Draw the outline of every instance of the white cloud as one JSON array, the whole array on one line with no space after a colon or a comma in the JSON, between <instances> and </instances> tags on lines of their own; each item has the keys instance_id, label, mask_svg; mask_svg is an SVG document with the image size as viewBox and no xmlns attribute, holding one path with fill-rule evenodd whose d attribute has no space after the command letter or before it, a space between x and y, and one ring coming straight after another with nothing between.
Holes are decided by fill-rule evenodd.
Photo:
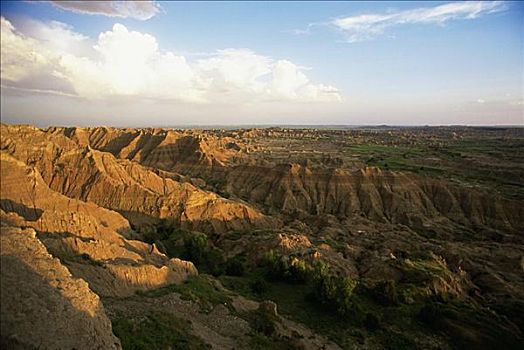
<instances>
[{"instance_id":1,"label":"white cloud","mask_svg":"<svg viewBox=\"0 0 524 350\"><path fill-rule=\"evenodd\" d=\"M364 14L355 16L343 17L334 19L329 23L344 33L348 42L357 42L372 39L384 33L386 29L395 26L409 24L433 24L442 25L451 20L457 20L474 19L483 15L504 10L506 7L505 3L501 1L466 1L462 2L455 2L432 7L421 8L380 14Z\"/></svg>"},{"instance_id":2,"label":"white cloud","mask_svg":"<svg viewBox=\"0 0 524 350\"><path fill-rule=\"evenodd\" d=\"M303 72L304 67L300 67L287 60L274 60L270 57L259 55L248 49L225 49L217 52L215 56L204 59L198 61L197 70L208 90L215 92L223 92L231 96L238 96L239 92L249 95L252 100L284 100L307 101L340 101L339 91L334 87L311 83Z\"/></svg>"},{"instance_id":3,"label":"white cloud","mask_svg":"<svg viewBox=\"0 0 524 350\"><path fill-rule=\"evenodd\" d=\"M49 1L55 6L62 9L78 13L93 15L102 15L112 17L132 18L140 20L148 20L160 12L160 6L154 1Z\"/></svg>"},{"instance_id":4,"label":"white cloud","mask_svg":"<svg viewBox=\"0 0 524 350\"><path fill-rule=\"evenodd\" d=\"M259 55L248 49L224 49L205 59L199 60L197 67L209 87L216 91L231 91L237 89L241 89L246 92L251 93L261 93L265 85L259 79L267 74L271 72L272 59Z\"/></svg>"},{"instance_id":5,"label":"white cloud","mask_svg":"<svg viewBox=\"0 0 524 350\"><path fill-rule=\"evenodd\" d=\"M19 32L7 19L1 17L1 54L2 86L15 88L21 91L50 92L58 94L70 94L89 99L105 99L116 96L204 103L236 103L264 101L340 101L340 94L336 88L310 82L304 73L305 68L285 60L278 60L258 54L248 49L228 49L220 50L202 59L191 62L181 55L161 51L154 36L136 31L131 31L121 24L115 24L111 30L101 33L95 41L77 33L65 24L57 22L45 23L34 21L23 23L23 27Z\"/></svg>"},{"instance_id":6,"label":"white cloud","mask_svg":"<svg viewBox=\"0 0 524 350\"><path fill-rule=\"evenodd\" d=\"M26 18L24 18L15 23L19 33L42 42L43 41L48 48L60 52L69 52L78 55L88 55L90 51L89 49L93 43L87 36L74 32L72 27L64 23L56 21L53 21L46 23Z\"/></svg>"},{"instance_id":7,"label":"white cloud","mask_svg":"<svg viewBox=\"0 0 524 350\"><path fill-rule=\"evenodd\" d=\"M339 96L338 90L332 86L316 85L311 84L305 74L296 65L289 61L285 60L279 60L275 65L272 74L272 81L270 85L270 93L277 98L279 97L293 99L320 100L337 100Z\"/></svg>"},{"instance_id":8,"label":"white cloud","mask_svg":"<svg viewBox=\"0 0 524 350\"><path fill-rule=\"evenodd\" d=\"M26 90L36 90L66 93L74 93L73 89L67 82L62 80L59 73L55 68L59 65L59 55L57 51L42 44L41 41L18 34L10 22L2 17L0 18L1 32L1 46L0 65L2 85L6 84L15 88Z\"/></svg>"}]
</instances>

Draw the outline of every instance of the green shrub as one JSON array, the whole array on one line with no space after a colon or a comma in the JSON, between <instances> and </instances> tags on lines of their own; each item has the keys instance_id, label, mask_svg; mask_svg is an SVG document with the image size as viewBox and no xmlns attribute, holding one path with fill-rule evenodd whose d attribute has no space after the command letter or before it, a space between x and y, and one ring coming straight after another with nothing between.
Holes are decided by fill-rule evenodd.
<instances>
[{"instance_id":1,"label":"green shrub","mask_svg":"<svg viewBox=\"0 0 524 350\"><path fill-rule=\"evenodd\" d=\"M268 292L269 288L267 281L260 277L257 277L255 280L250 283L250 288L252 292L258 295L262 295Z\"/></svg>"},{"instance_id":2,"label":"green shrub","mask_svg":"<svg viewBox=\"0 0 524 350\"><path fill-rule=\"evenodd\" d=\"M292 262L289 265L289 281L293 283L305 283L308 279L310 274L310 270L308 266L306 264L304 260L301 260L295 259L290 261Z\"/></svg>"},{"instance_id":3,"label":"green shrub","mask_svg":"<svg viewBox=\"0 0 524 350\"><path fill-rule=\"evenodd\" d=\"M394 280L384 280L386 281L381 281L374 286L370 291L371 296L380 304L384 306L388 306L397 305L399 300L398 294Z\"/></svg>"},{"instance_id":4,"label":"green shrub","mask_svg":"<svg viewBox=\"0 0 524 350\"><path fill-rule=\"evenodd\" d=\"M323 275L320 279L316 281L315 290L315 294L319 302L335 310L340 314L344 316L348 316L354 311L353 292L357 284L354 280L348 277L341 277L329 275Z\"/></svg>"},{"instance_id":5,"label":"green shrub","mask_svg":"<svg viewBox=\"0 0 524 350\"><path fill-rule=\"evenodd\" d=\"M174 225L169 222L165 219L161 219L157 225L156 225L148 231L143 234L143 240L147 243L152 244L158 241L162 241L167 239L171 237L175 232L176 234L178 230L174 226Z\"/></svg>"},{"instance_id":6,"label":"green shrub","mask_svg":"<svg viewBox=\"0 0 524 350\"><path fill-rule=\"evenodd\" d=\"M275 316L270 314L266 311L259 309L251 312L249 318L251 327L256 331L266 336L273 336L276 331L275 320Z\"/></svg>"},{"instance_id":7,"label":"green shrub","mask_svg":"<svg viewBox=\"0 0 524 350\"><path fill-rule=\"evenodd\" d=\"M293 257L290 258L277 255L274 251L269 251L265 256L262 263L266 270L266 277L271 280L297 284L305 284L313 286L313 292L308 294L308 299L317 302L330 308L343 316L361 316L362 312L359 308L353 297L357 282L349 277L342 277L330 274L328 265L318 260L312 264L308 264L303 260Z\"/></svg>"},{"instance_id":8,"label":"green shrub","mask_svg":"<svg viewBox=\"0 0 524 350\"><path fill-rule=\"evenodd\" d=\"M430 326L435 326L439 324L444 320L444 316L443 309L439 304L433 303L427 303L420 309L418 315L418 319L424 323Z\"/></svg>"},{"instance_id":9,"label":"green shrub","mask_svg":"<svg viewBox=\"0 0 524 350\"><path fill-rule=\"evenodd\" d=\"M501 316L489 308L474 304L466 300L455 300L446 302L428 301L420 310L418 317L427 327L433 331L438 331L443 332L453 340L454 345L458 348L485 349L518 349L522 348L521 333L519 329L510 321L505 317Z\"/></svg>"},{"instance_id":10,"label":"green shrub","mask_svg":"<svg viewBox=\"0 0 524 350\"><path fill-rule=\"evenodd\" d=\"M230 259L226 262L225 271L225 273L230 276L243 276L245 273L245 267L243 262L239 257L235 257Z\"/></svg>"},{"instance_id":11,"label":"green shrub","mask_svg":"<svg viewBox=\"0 0 524 350\"><path fill-rule=\"evenodd\" d=\"M377 315L376 315L372 313L367 313L364 320L364 325L367 330L371 332L374 332L382 327L381 326L380 320Z\"/></svg>"},{"instance_id":12,"label":"green shrub","mask_svg":"<svg viewBox=\"0 0 524 350\"><path fill-rule=\"evenodd\" d=\"M113 330L115 334L121 341L122 346L124 350L166 349L206 349L210 346L205 344L198 338L190 334L191 326L189 322L178 318L171 314L158 312L149 314L140 320L136 320L128 317L122 317L118 318L112 322Z\"/></svg>"},{"instance_id":13,"label":"green shrub","mask_svg":"<svg viewBox=\"0 0 524 350\"><path fill-rule=\"evenodd\" d=\"M269 279L291 283L311 283L314 288L314 292L309 295L309 298L326 306L334 310L341 315L346 316L353 314L358 311L353 299L353 292L357 285L356 281L348 277L341 277L329 274L329 265L322 262L318 261L312 265L296 258L290 258L277 255L273 250L266 254L263 261L263 265L266 269L266 275Z\"/></svg>"},{"instance_id":14,"label":"green shrub","mask_svg":"<svg viewBox=\"0 0 524 350\"><path fill-rule=\"evenodd\" d=\"M196 264L201 264L203 261L204 255L207 249L207 236L204 234L196 233L194 234L187 235L183 238L184 246L184 258L193 262Z\"/></svg>"},{"instance_id":15,"label":"green shrub","mask_svg":"<svg viewBox=\"0 0 524 350\"><path fill-rule=\"evenodd\" d=\"M193 262L199 271L211 274L215 276L222 275L228 267L226 261L221 250L210 245L207 235L203 233L188 231L177 228L166 220L161 220L155 228L142 236L144 241L151 244L155 243L160 250L171 258L176 257ZM232 262L233 266L229 266L229 269L232 274L243 274L243 266L239 266L236 262Z\"/></svg>"},{"instance_id":16,"label":"green shrub","mask_svg":"<svg viewBox=\"0 0 524 350\"><path fill-rule=\"evenodd\" d=\"M321 261L317 261L312 265L310 274L311 278L312 281L316 282L325 278L329 275L329 265Z\"/></svg>"},{"instance_id":17,"label":"green shrub","mask_svg":"<svg viewBox=\"0 0 524 350\"><path fill-rule=\"evenodd\" d=\"M265 268L266 272L266 277L272 280L279 280L283 279L285 275L288 268L287 263L282 257L278 255L271 249L268 253L266 253L261 263L261 265Z\"/></svg>"},{"instance_id":18,"label":"green shrub","mask_svg":"<svg viewBox=\"0 0 524 350\"><path fill-rule=\"evenodd\" d=\"M303 283L307 282L310 276L311 269L304 261L297 258L291 258L277 255L272 249L265 256L262 263L266 270L266 276L270 279L276 281L282 281L292 283Z\"/></svg>"},{"instance_id":19,"label":"green shrub","mask_svg":"<svg viewBox=\"0 0 524 350\"><path fill-rule=\"evenodd\" d=\"M209 273L216 277L224 274L225 268L225 259L220 249L214 248L210 248L203 251L203 257L201 261L197 267L201 270Z\"/></svg>"},{"instance_id":20,"label":"green shrub","mask_svg":"<svg viewBox=\"0 0 524 350\"><path fill-rule=\"evenodd\" d=\"M415 342L403 334L401 333L388 333L387 337L383 340L384 349L389 350L407 350L420 349Z\"/></svg>"}]
</instances>

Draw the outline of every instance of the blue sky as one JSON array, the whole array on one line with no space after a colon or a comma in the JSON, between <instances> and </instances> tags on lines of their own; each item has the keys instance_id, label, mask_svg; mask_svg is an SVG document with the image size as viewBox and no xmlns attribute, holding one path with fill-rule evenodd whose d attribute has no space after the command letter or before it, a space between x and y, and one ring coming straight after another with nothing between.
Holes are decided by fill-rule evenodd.
<instances>
[{"instance_id":1,"label":"blue sky","mask_svg":"<svg viewBox=\"0 0 524 350\"><path fill-rule=\"evenodd\" d=\"M489 2L159 2L128 8L128 4L97 4L79 8L79 2L58 6L49 2L2 2L2 121L11 123L133 126L203 124L510 124L523 124L524 4L516 2ZM27 60L32 51L40 55L38 60Z\"/></svg>"}]
</instances>

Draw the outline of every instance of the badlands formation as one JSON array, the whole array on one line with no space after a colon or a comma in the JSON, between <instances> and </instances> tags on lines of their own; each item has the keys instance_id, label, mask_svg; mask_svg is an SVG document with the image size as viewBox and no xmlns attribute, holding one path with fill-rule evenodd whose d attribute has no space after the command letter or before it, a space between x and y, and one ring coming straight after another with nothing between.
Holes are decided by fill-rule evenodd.
<instances>
[{"instance_id":1,"label":"badlands formation","mask_svg":"<svg viewBox=\"0 0 524 350\"><path fill-rule=\"evenodd\" d=\"M524 339L524 137L521 129L455 128L284 129L199 130L88 128L40 128L1 124L1 344L4 349L168 349L172 348L253 349L474 349L519 348Z\"/></svg>"}]
</instances>

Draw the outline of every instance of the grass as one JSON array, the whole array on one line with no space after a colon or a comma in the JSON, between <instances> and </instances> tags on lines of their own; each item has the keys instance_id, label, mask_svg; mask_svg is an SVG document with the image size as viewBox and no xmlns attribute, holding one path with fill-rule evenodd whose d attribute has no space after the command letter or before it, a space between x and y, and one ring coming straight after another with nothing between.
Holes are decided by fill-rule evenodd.
<instances>
[{"instance_id":1,"label":"grass","mask_svg":"<svg viewBox=\"0 0 524 350\"><path fill-rule=\"evenodd\" d=\"M288 350L298 350L299 348L291 343L290 339L277 335L276 328L277 316L267 311L259 309L245 313L240 316L248 321L253 331L250 334L250 349L265 349Z\"/></svg>"},{"instance_id":2,"label":"grass","mask_svg":"<svg viewBox=\"0 0 524 350\"><path fill-rule=\"evenodd\" d=\"M416 173L421 175L432 176L440 176L445 173L445 169L439 166L424 164L423 160L428 157L438 157L438 153L428 151L418 147L398 147L368 144L351 146L350 151L355 153L360 156L366 165L371 166L375 166L383 169L395 171L407 171Z\"/></svg>"},{"instance_id":3,"label":"grass","mask_svg":"<svg viewBox=\"0 0 524 350\"><path fill-rule=\"evenodd\" d=\"M121 341L124 350L170 349L198 350L211 348L200 339L190 334L191 326L190 322L176 317L172 314L166 313L156 312L145 315L139 319L123 317L118 318L112 322L113 330L115 334Z\"/></svg>"},{"instance_id":4,"label":"grass","mask_svg":"<svg viewBox=\"0 0 524 350\"><path fill-rule=\"evenodd\" d=\"M427 302L420 310L418 317L427 327L433 331L440 331L445 333L453 340L453 344L458 348L493 349L520 349L522 344L522 338L518 329L505 318L497 314L492 310L463 301L455 301L446 302Z\"/></svg>"},{"instance_id":5,"label":"grass","mask_svg":"<svg viewBox=\"0 0 524 350\"><path fill-rule=\"evenodd\" d=\"M328 311L316 302L310 300L311 286L306 284L291 284L283 282L268 282L268 288L266 292L261 295L253 292L250 286L256 278L252 275L248 277L221 276L220 279L226 287L240 294L252 299L259 300L271 300L277 303L279 313L297 322L303 323L317 332L327 336L340 345L344 345L349 346L355 342L352 339L358 331L351 327L351 322L346 322L341 320L336 313ZM258 271L255 275L260 274Z\"/></svg>"},{"instance_id":6,"label":"grass","mask_svg":"<svg viewBox=\"0 0 524 350\"><path fill-rule=\"evenodd\" d=\"M307 326L317 333L324 335L345 349L372 344L379 348L390 349L415 349L420 346L417 343L417 338L424 338L427 333L427 329L416 317L424 303L419 301L414 304L405 304L399 303L385 306L377 302L365 288L357 288L352 297L352 302L354 306L352 313L343 318L334 311L322 305L312 296L313 286L307 283L303 284L293 284L280 281L268 281L267 291L261 294L254 293L251 287L254 280L263 276L262 272L258 271L246 277L221 276L220 279L225 286L249 298L259 300L271 300L277 303L279 314ZM376 320L375 324L370 325L369 319Z\"/></svg>"},{"instance_id":7,"label":"grass","mask_svg":"<svg viewBox=\"0 0 524 350\"><path fill-rule=\"evenodd\" d=\"M419 140L416 145L394 145L358 144L347 147L344 153L356 155L366 165L394 171L409 171L423 176L438 177L444 177L462 185L483 188L487 190L494 190L504 197L519 199L524 198L524 184L519 176L523 169L519 165L524 161L524 152L522 152L522 142L518 139L511 141L487 137L482 139L445 140L439 146ZM507 162L501 168L500 164L501 160Z\"/></svg>"},{"instance_id":8,"label":"grass","mask_svg":"<svg viewBox=\"0 0 524 350\"><path fill-rule=\"evenodd\" d=\"M436 260L424 259L418 259L414 260L410 260L409 264L406 262L400 262L399 265L402 268L404 276L402 279L410 283L417 284L423 283L431 280L433 276L437 275L441 275L446 273L444 266L439 264Z\"/></svg>"},{"instance_id":9,"label":"grass","mask_svg":"<svg viewBox=\"0 0 524 350\"><path fill-rule=\"evenodd\" d=\"M491 341L497 335L508 337L509 333L504 326L490 330L481 325L483 321L503 322L494 313L471 305L466 301L439 299L431 296L416 299L413 303L408 304L400 302L387 305L378 303L365 287L357 288L352 299L356 306L354 314L343 319L335 312L321 305L312 296L313 286L309 283L296 284L280 281L265 280L268 286L263 292L253 291L253 282L263 277L264 273L262 269L255 269L245 276L220 276L219 280L231 291L255 300L271 300L277 303L279 314L307 326L317 333L326 336L346 350L358 346L369 346L387 349L410 349L423 348L433 341L435 336L443 341L448 336L456 337L457 341L465 346L472 341ZM189 325L171 315L154 314L140 320L117 319L114 323L115 333L121 338L125 349L165 348L175 339L178 343L172 345L174 349L194 349L195 340L189 335ZM176 292L184 299L196 302L205 310L211 310L213 306L220 304L228 304L233 293L217 288L214 277L207 275L189 277L186 283L175 285L139 294L148 297L157 297ZM257 310L236 315L249 322L252 329L249 346L253 349L295 349L290 339L277 336L275 330L275 320L272 315ZM442 273L443 267L430 256L421 256L410 263L408 268L413 270L413 276L401 285L401 289L411 285L416 286L415 280L420 279L422 281L436 273ZM481 327L483 334L474 330ZM428 338L428 331L434 336ZM171 338L171 332L178 335ZM147 330L153 329L151 335ZM472 334L474 339L467 338Z\"/></svg>"},{"instance_id":10,"label":"grass","mask_svg":"<svg viewBox=\"0 0 524 350\"><path fill-rule=\"evenodd\" d=\"M296 350L301 348L294 346L288 341L284 339L269 337L263 335L259 333L250 333L251 338L249 343L250 349L255 350L269 350L267 349L276 350Z\"/></svg>"},{"instance_id":11,"label":"grass","mask_svg":"<svg viewBox=\"0 0 524 350\"><path fill-rule=\"evenodd\" d=\"M201 274L197 276L190 276L184 283L171 285L161 288L145 292L137 292L138 295L148 297L159 297L173 293L177 293L180 294L182 299L192 301L198 304L203 310L210 311L215 306L219 304L229 304L231 300L230 296L227 292L220 289L213 283L213 278L210 276Z\"/></svg>"}]
</instances>

